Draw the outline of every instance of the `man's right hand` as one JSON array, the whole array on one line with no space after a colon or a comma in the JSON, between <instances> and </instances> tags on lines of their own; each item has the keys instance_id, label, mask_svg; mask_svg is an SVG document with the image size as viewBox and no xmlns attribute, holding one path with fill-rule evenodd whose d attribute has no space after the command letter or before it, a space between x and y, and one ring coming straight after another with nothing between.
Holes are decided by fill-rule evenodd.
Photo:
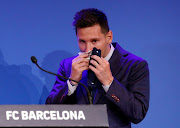
<instances>
[{"instance_id":1,"label":"man's right hand","mask_svg":"<svg viewBox=\"0 0 180 128\"><path fill-rule=\"evenodd\" d=\"M77 81L80 81L82 77L82 73L84 70L88 70L89 68L89 59L87 59L88 55L87 53L83 54L82 54L78 56L72 60L71 74L70 78ZM74 85L78 85L76 82L72 81L70 82Z\"/></svg>"}]
</instances>

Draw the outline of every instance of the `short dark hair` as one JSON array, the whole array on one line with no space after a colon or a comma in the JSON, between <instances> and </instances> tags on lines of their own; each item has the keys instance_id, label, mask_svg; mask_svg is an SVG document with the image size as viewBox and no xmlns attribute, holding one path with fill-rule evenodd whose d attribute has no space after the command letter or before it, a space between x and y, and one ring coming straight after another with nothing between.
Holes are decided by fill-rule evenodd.
<instances>
[{"instance_id":1,"label":"short dark hair","mask_svg":"<svg viewBox=\"0 0 180 128\"><path fill-rule=\"evenodd\" d=\"M101 32L104 34L107 34L109 31L109 27L107 18L105 14L106 13L104 13L101 11L97 9L93 8L89 8L87 9L83 9L75 14L74 19L73 26L75 27L75 31L77 35L77 29L82 28L90 27L94 25L99 24L101 28Z\"/></svg>"}]
</instances>

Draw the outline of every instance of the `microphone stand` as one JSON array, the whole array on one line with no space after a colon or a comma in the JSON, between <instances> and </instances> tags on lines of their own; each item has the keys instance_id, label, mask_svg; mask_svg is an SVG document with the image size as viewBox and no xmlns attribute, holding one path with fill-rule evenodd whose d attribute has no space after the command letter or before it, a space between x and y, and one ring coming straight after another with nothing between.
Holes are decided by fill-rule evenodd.
<instances>
[{"instance_id":1,"label":"microphone stand","mask_svg":"<svg viewBox=\"0 0 180 128\"><path fill-rule=\"evenodd\" d=\"M84 86L86 90L88 95L89 103L92 104L92 98L89 90L86 85L85 85L82 83L78 81L72 80L74 79L69 78L56 74L52 72L47 71L43 69L37 64L37 60L36 57L32 56L31 59L32 62L36 64L38 68L45 72L49 73L53 75L61 77L68 80L73 81Z\"/></svg>"}]
</instances>

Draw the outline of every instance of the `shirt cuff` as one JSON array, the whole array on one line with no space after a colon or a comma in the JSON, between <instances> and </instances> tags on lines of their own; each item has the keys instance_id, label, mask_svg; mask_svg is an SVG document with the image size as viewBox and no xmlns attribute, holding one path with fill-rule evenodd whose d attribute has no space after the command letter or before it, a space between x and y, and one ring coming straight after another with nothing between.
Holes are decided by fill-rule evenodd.
<instances>
[{"instance_id":1,"label":"shirt cuff","mask_svg":"<svg viewBox=\"0 0 180 128\"><path fill-rule=\"evenodd\" d=\"M68 90L68 96L72 95L73 94L77 87L78 86L72 86L69 80L67 80Z\"/></svg>"},{"instance_id":2,"label":"shirt cuff","mask_svg":"<svg viewBox=\"0 0 180 128\"><path fill-rule=\"evenodd\" d=\"M103 84L102 86L106 93L109 89L109 88L111 85L113 81L110 83L111 84L104 86ZM114 80L114 79L113 78L113 80Z\"/></svg>"}]
</instances>

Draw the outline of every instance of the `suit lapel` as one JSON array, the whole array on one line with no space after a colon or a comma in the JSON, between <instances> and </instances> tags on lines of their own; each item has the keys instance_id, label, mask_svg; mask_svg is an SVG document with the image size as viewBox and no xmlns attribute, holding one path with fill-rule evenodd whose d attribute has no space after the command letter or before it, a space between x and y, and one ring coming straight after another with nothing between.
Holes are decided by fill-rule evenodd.
<instances>
[{"instance_id":1,"label":"suit lapel","mask_svg":"<svg viewBox=\"0 0 180 128\"><path fill-rule=\"evenodd\" d=\"M122 67L123 65L126 61L125 57L128 55L128 52L121 48L120 45L112 43L114 44L112 45L116 48L115 49L112 56L109 61L110 65L110 68L113 76L114 78Z\"/></svg>"}]
</instances>

